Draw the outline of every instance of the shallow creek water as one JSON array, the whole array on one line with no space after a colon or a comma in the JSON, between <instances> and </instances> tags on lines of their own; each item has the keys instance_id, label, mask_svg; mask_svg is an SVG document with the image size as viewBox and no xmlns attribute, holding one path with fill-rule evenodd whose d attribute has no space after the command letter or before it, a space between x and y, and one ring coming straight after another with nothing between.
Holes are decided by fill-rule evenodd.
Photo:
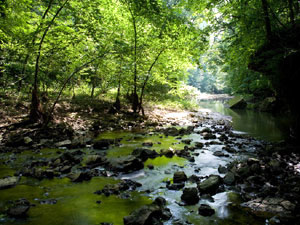
<instances>
[{"instance_id":1,"label":"shallow creek water","mask_svg":"<svg viewBox=\"0 0 300 225\"><path fill-rule=\"evenodd\" d=\"M232 191L227 190L212 196L214 201L202 199L195 206L180 206L182 190L175 191L166 189L166 181L172 181L173 175L176 171L184 171L188 177L194 174L200 177L215 174L222 176L217 170L220 165L224 166L232 160L249 156L255 149L259 142L252 139L234 138L232 147L238 152L234 154L228 153L229 157L222 157L214 156L213 152L222 150L223 144L210 144L201 149L195 149L194 154L195 162L192 163L183 158L175 156L170 159L164 156L153 159L147 159L144 169L130 174L122 174L117 177L95 177L90 180L79 183L73 183L66 177L40 180L22 177L20 183L14 187L0 191L0 211L5 209L7 201L25 198L36 206L30 208L29 217L24 220L16 220L0 214L0 224L8 225L13 224L48 225L61 224L68 225L99 224L103 222L112 223L116 225L123 224L123 217L143 205L151 203L154 198L161 196L167 200L167 207L171 210L173 217L163 224L171 225L180 220L184 224L206 225L215 224L227 225L232 224L265 224L265 221L254 217L242 210L231 205L239 203L239 196ZM107 151L107 157L116 157L128 155L137 147L142 147L143 142L151 142L155 145L149 148L158 152L162 149L182 150L185 145L177 138L149 131L145 132L123 131L111 131L100 134L99 139L111 139L122 138L121 145L110 147ZM43 149L39 152L34 152L29 150L19 154L6 153L0 155L0 178L11 175L23 166L24 162L36 159L56 157L65 150L53 149ZM118 182L122 179L131 179L143 185L135 191L121 196L111 195L107 197L103 195L95 195L94 192L104 187L104 185ZM196 132L206 127L214 129L209 122L197 128L191 135L186 135L181 139L192 139L191 147L197 141L204 143L209 142ZM216 214L210 217L200 216L197 212L198 206L203 203L208 204L216 210ZM97 153L97 150L89 149L83 149L85 155ZM196 186L196 184L187 182L185 187ZM150 163L154 166L153 170L146 168ZM54 198L56 204L49 204ZM236 148L234 142L242 147ZM216 132L217 137L220 135Z\"/></svg>"}]
</instances>

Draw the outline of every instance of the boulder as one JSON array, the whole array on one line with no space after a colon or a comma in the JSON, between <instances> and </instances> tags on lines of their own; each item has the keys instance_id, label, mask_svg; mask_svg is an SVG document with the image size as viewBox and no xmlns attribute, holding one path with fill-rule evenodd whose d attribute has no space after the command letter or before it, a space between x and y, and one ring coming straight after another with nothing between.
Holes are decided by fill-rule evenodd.
<instances>
[{"instance_id":1,"label":"boulder","mask_svg":"<svg viewBox=\"0 0 300 225\"><path fill-rule=\"evenodd\" d=\"M162 224L162 220L171 218L170 217L170 211L164 208L166 203L165 200L159 197L152 204L143 206L142 207L138 209L133 211L130 215L123 218L124 224L125 225L147 225Z\"/></svg>"},{"instance_id":2,"label":"boulder","mask_svg":"<svg viewBox=\"0 0 300 225\"><path fill-rule=\"evenodd\" d=\"M17 185L18 181L19 183L19 177L15 177L15 176L13 177L9 177L1 179L0 180L0 190L3 189L9 188L14 186Z\"/></svg>"},{"instance_id":3,"label":"boulder","mask_svg":"<svg viewBox=\"0 0 300 225\"><path fill-rule=\"evenodd\" d=\"M236 109L242 109L246 108L247 104L245 100L241 97L239 96L237 96L233 98L228 101L229 108Z\"/></svg>"},{"instance_id":4,"label":"boulder","mask_svg":"<svg viewBox=\"0 0 300 225\"><path fill-rule=\"evenodd\" d=\"M110 159L108 163L109 165L108 167L112 170L114 171L127 173L139 170L144 168L144 164L143 164L142 160L135 156L131 155L123 157L115 158Z\"/></svg>"},{"instance_id":5,"label":"boulder","mask_svg":"<svg viewBox=\"0 0 300 225\"><path fill-rule=\"evenodd\" d=\"M135 156L143 161L145 161L149 158L155 158L160 155L156 152L156 151L144 148L138 148L134 150L131 154Z\"/></svg>"},{"instance_id":6,"label":"boulder","mask_svg":"<svg viewBox=\"0 0 300 225\"><path fill-rule=\"evenodd\" d=\"M197 186L200 193L201 194L216 194L217 191L219 187L222 182L222 178L220 176L216 175L210 175L207 179L199 183L198 184Z\"/></svg>"},{"instance_id":7,"label":"boulder","mask_svg":"<svg viewBox=\"0 0 300 225\"><path fill-rule=\"evenodd\" d=\"M182 171L177 171L179 172L175 172L173 176L173 183L181 183L187 181L187 177L185 173Z\"/></svg>"},{"instance_id":8,"label":"boulder","mask_svg":"<svg viewBox=\"0 0 300 225\"><path fill-rule=\"evenodd\" d=\"M230 172L228 172L223 179L223 182L227 185L233 185L235 182L235 177L234 173Z\"/></svg>"},{"instance_id":9,"label":"boulder","mask_svg":"<svg viewBox=\"0 0 300 225\"><path fill-rule=\"evenodd\" d=\"M188 205L192 205L197 204L200 198L199 199L198 193L199 195L197 188L195 187L192 187L188 188L184 188L183 190L183 194L181 196L181 200L187 204Z\"/></svg>"},{"instance_id":10,"label":"boulder","mask_svg":"<svg viewBox=\"0 0 300 225\"><path fill-rule=\"evenodd\" d=\"M27 212L29 211L30 207L30 202L28 200L24 199L19 199L21 200L16 200L11 207L7 210L7 214L11 217L18 218L22 218L27 217Z\"/></svg>"},{"instance_id":11,"label":"boulder","mask_svg":"<svg viewBox=\"0 0 300 225\"><path fill-rule=\"evenodd\" d=\"M224 174L228 172L228 169L225 167L220 165L218 168L218 172L221 174Z\"/></svg>"},{"instance_id":12,"label":"boulder","mask_svg":"<svg viewBox=\"0 0 300 225\"><path fill-rule=\"evenodd\" d=\"M215 210L208 205L204 204L201 204L199 208L198 209L198 213L203 216L212 216L215 212Z\"/></svg>"}]
</instances>

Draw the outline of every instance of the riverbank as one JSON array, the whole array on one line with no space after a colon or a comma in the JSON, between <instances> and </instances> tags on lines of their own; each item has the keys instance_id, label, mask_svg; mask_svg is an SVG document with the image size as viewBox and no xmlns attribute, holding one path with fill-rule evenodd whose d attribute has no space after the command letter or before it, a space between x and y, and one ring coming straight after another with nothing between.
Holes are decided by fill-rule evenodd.
<instances>
[{"instance_id":1,"label":"riverbank","mask_svg":"<svg viewBox=\"0 0 300 225\"><path fill-rule=\"evenodd\" d=\"M146 108L146 117L129 114L125 112L112 115L103 113L109 110L107 106L102 112L96 104L93 108L82 108L76 112L60 108L67 118L65 125L58 123L44 130L35 125L22 127L15 133L9 128L3 134L1 152L0 203L3 224L13 224L16 217L28 217L22 223L29 224L51 224L55 223L78 224L70 219L78 214L89 224L101 223L106 224L133 224L142 215L141 225L151 221L158 224L162 221L166 224L210 224L213 220L220 224L244 224L250 222L254 224L272 224L297 224L299 217L299 155L296 148L285 143L273 144L256 140L246 135L233 131L228 118L213 112L177 111L153 107ZM46 207L49 215L42 215ZM69 209L71 205L78 205L73 210ZM234 192L241 196L237 201ZM57 122L64 121L57 116ZM52 216L58 221L53 221ZM149 205L155 199L154 203Z\"/></svg>"}]
</instances>

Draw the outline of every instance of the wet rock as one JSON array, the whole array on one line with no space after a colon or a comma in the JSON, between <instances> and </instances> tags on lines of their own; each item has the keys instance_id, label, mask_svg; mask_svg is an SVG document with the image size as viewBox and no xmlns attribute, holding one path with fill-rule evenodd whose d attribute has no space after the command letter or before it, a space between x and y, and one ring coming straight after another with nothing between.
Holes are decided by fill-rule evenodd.
<instances>
[{"instance_id":1,"label":"wet rock","mask_svg":"<svg viewBox=\"0 0 300 225\"><path fill-rule=\"evenodd\" d=\"M95 192L95 194L104 194L105 196L114 195L119 195L121 192L126 191L133 191L137 188L142 186L143 185L139 183L128 179L126 179L116 184L111 184L105 185L103 189Z\"/></svg>"},{"instance_id":2,"label":"wet rock","mask_svg":"<svg viewBox=\"0 0 300 225\"><path fill-rule=\"evenodd\" d=\"M235 177L234 173L230 172L228 172L223 179L224 184L229 185L233 185L235 182Z\"/></svg>"},{"instance_id":3,"label":"wet rock","mask_svg":"<svg viewBox=\"0 0 300 225\"><path fill-rule=\"evenodd\" d=\"M97 166L102 164L106 161L104 157L99 155L88 155L85 162L87 164L85 165L90 165Z\"/></svg>"},{"instance_id":4,"label":"wet rock","mask_svg":"<svg viewBox=\"0 0 300 225\"><path fill-rule=\"evenodd\" d=\"M7 214L11 217L18 218L22 218L27 217L27 214L31 206L29 201L25 199L21 199L16 201L15 201L12 206L8 209Z\"/></svg>"},{"instance_id":5,"label":"wet rock","mask_svg":"<svg viewBox=\"0 0 300 225\"><path fill-rule=\"evenodd\" d=\"M94 141L93 145L94 149L104 150L109 148L109 146L115 142L113 139L100 139L102 140L98 140Z\"/></svg>"},{"instance_id":6,"label":"wet rock","mask_svg":"<svg viewBox=\"0 0 300 225\"><path fill-rule=\"evenodd\" d=\"M199 208L198 209L198 213L203 216L213 216L211 215L215 214L215 210L208 205L204 204L201 204Z\"/></svg>"},{"instance_id":7,"label":"wet rock","mask_svg":"<svg viewBox=\"0 0 300 225\"><path fill-rule=\"evenodd\" d=\"M137 158L136 156L130 155L128 156L122 157L109 159L108 166L111 170L119 172L123 172L127 173L139 170L144 168L144 165L141 159Z\"/></svg>"},{"instance_id":8,"label":"wet rock","mask_svg":"<svg viewBox=\"0 0 300 225\"><path fill-rule=\"evenodd\" d=\"M225 134L221 134L218 139L221 141L227 141L228 139L228 138Z\"/></svg>"},{"instance_id":9,"label":"wet rock","mask_svg":"<svg viewBox=\"0 0 300 225\"><path fill-rule=\"evenodd\" d=\"M179 190L183 188L184 188L185 184L184 182L180 182L182 183L178 183L168 184L166 185L167 189L172 190Z\"/></svg>"},{"instance_id":10,"label":"wet rock","mask_svg":"<svg viewBox=\"0 0 300 225\"><path fill-rule=\"evenodd\" d=\"M233 98L228 101L229 108L236 109L242 109L246 108L247 105L246 101L241 97L237 96Z\"/></svg>"},{"instance_id":11,"label":"wet rock","mask_svg":"<svg viewBox=\"0 0 300 225\"><path fill-rule=\"evenodd\" d=\"M194 175L191 175L188 179L190 182L195 183L199 182L200 178L197 176L193 174Z\"/></svg>"},{"instance_id":12,"label":"wet rock","mask_svg":"<svg viewBox=\"0 0 300 225\"><path fill-rule=\"evenodd\" d=\"M222 180L220 176L216 175L210 175L207 179L201 182L197 185L199 190L200 194L215 194L217 191L219 187L222 182Z\"/></svg>"},{"instance_id":13,"label":"wet rock","mask_svg":"<svg viewBox=\"0 0 300 225\"><path fill-rule=\"evenodd\" d=\"M57 147L70 147L72 143L71 140L65 140L60 142L59 142L54 145Z\"/></svg>"},{"instance_id":14,"label":"wet rock","mask_svg":"<svg viewBox=\"0 0 300 225\"><path fill-rule=\"evenodd\" d=\"M165 129L164 128L163 133L167 136L178 136L179 134L179 130L178 130L174 127L170 127Z\"/></svg>"},{"instance_id":15,"label":"wet rock","mask_svg":"<svg viewBox=\"0 0 300 225\"><path fill-rule=\"evenodd\" d=\"M241 204L241 206L249 210L254 214L258 216L262 216L263 217L271 215L276 215L280 214L287 215L294 211L296 206L294 204L287 200L280 198L269 198L261 199L263 198L259 198Z\"/></svg>"},{"instance_id":16,"label":"wet rock","mask_svg":"<svg viewBox=\"0 0 300 225\"><path fill-rule=\"evenodd\" d=\"M225 154L221 151L216 151L212 154L215 156L220 157L227 157L230 155L226 154Z\"/></svg>"},{"instance_id":17,"label":"wet rock","mask_svg":"<svg viewBox=\"0 0 300 225\"><path fill-rule=\"evenodd\" d=\"M228 172L228 169L225 167L220 165L218 168L218 172L221 174L224 174Z\"/></svg>"},{"instance_id":18,"label":"wet rock","mask_svg":"<svg viewBox=\"0 0 300 225\"><path fill-rule=\"evenodd\" d=\"M71 172L72 168L72 166L71 166L65 165L67 166L63 166L59 171L64 174Z\"/></svg>"},{"instance_id":19,"label":"wet rock","mask_svg":"<svg viewBox=\"0 0 300 225\"><path fill-rule=\"evenodd\" d=\"M172 150L168 149L161 149L160 152L160 154L169 158L172 158L174 156L174 152Z\"/></svg>"},{"instance_id":20,"label":"wet rock","mask_svg":"<svg viewBox=\"0 0 300 225\"><path fill-rule=\"evenodd\" d=\"M148 147L152 147L153 145L153 143L151 142L145 142L141 145Z\"/></svg>"},{"instance_id":21,"label":"wet rock","mask_svg":"<svg viewBox=\"0 0 300 225\"><path fill-rule=\"evenodd\" d=\"M44 199L46 200L41 200L39 203L43 205L45 204L52 205L56 204L57 202L57 200L55 199Z\"/></svg>"},{"instance_id":22,"label":"wet rock","mask_svg":"<svg viewBox=\"0 0 300 225\"><path fill-rule=\"evenodd\" d=\"M159 155L156 151L144 148L138 148L134 150L131 154L140 159L143 161L145 161L149 158L155 158L159 156Z\"/></svg>"},{"instance_id":23,"label":"wet rock","mask_svg":"<svg viewBox=\"0 0 300 225\"><path fill-rule=\"evenodd\" d=\"M198 149L202 149L204 146L204 144L200 142L195 142L195 147Z\"/></svg>"},{"instance_id":24,"label":"wet rock","mask_svg":"<svg viewBox=\"0 0 300 225\"><path fill-rule=\"evenodd\" d=\"M189 188L184 188L183 190L183 194L181 196L181 200L185 202L188 205L193 205L197 203L198 203L199 199L200 199L198 195L199 194L197 188L195 187L191 187Z\"/></svg>"},{"instance_id":25,"label":"wet rock","mask_svg":"<svg viewBox=\"0 0 300 225\"><path fill-rule=\"evenodd\" d=\"M151 170L155 169L153 168L155 167L151 164L148 164L147 167Z\"/></svg>"},{"instance_id":26,"label":"wet rock","mask_svg":"<svg viewBox=\"0 0 300 225\"><path fill-rule=\"evenodd\" d=\"M181 142L188 145L192 142L192 139L183 139Z\"/></svg>"},{"instance_id":27,"label":"wet rock","mask_svg":"<svg viewBox=\"0 0 300 225\"><path fill-rule=\"evenodd\" d=\"M164 218L164 209L165 211L164 205L161 205L161 201L157 201L155 200L152 204L148 205L146 205L138 209L133 211L130 215L123 218L124 224L125 225L147 225L162 224L162 222L161 222Z\"/></svg>"},{"instance_id":28,"label":"wet rock","mask_svg":"<svg viewBox=\"0 0 300 225\"><path fill-rule=\"evenodd\" d=\"M177 171L179 172L175 172L173 176L173 183L179 183L187 181L187 177L185 173L182 171Z\"/></svg>"},{"instance_id":29,"label":"wet rock","mask_svg":"<svg viewBox=\"0 0 300 225\"><path fill-rule=\"evenodd\" d=\"M212 139L216 139L216 135L215 135L211 133L203 133L203 138L206 140Z\"/></svg>"},{"instance_id":30,"label":"wet rock","mask_svg":"<svg viewBox=\"0 0 300 225\"><path fill-rule=\"evenodd\" d=\"M72 182L80 182L90 180L92 177L90 173L88 172L78 172L76 173L70 173L68 176L68 178L70 178Z\"/></svg>"},{"instance_id":31,"label":"wet rock","mask_svg":"<svg viewBox=\"0 0 300 225\"><path fill-rule=\"evenodd\" d=\"M0 180L0 190L3 189L9 188L14 186L18 184L19 180L19 177L15 177L16 176L12 177L9 177L1 179Z\"/></svg>"}]
</instances>

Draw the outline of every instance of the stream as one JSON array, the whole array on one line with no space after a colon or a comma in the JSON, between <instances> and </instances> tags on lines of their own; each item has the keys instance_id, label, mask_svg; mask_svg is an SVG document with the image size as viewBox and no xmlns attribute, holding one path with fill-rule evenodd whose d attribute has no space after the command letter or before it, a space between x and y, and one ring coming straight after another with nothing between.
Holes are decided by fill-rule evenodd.
<instances>
[{"instance_id":1,"label":"stream","mask_svg":"<svg viewBox=\"0 0 300 225\"><path fill-rule=\"evenodd\" d=\"M224 166L234 160L251 156L261 142L239 134L247 133L252 136L263 140L272 141L281 140L285 135L280 128L282 121L262 113L246 111L233 111L224 107L223 103L218 101L200 102L201 111L213 117L222 117L219 113L225 114L225 119L231 119L227 116L232 116L234 131L229 143L225 144L218 139L223 133L223 122L219 123L207 121L196 127L193 133L181 137L164 135L154 130L136 131L108 131L101 134L97 139L121 139L120 144L110 147L106 152L106 158L115 158L129 155L135 149L143 146L145 142L154 144L149 149L159 152L161 149L182 150L185 145L182 140L190 139L193 147L198 141L204 144L203 149L197 149L192 152L194 162L187 161L188 159L177 156L170 157L162 156L144 161L144 169L127 174L119 174L115 177L108 173L108 177L93 177L92 180L75 183L65 176L49 179L40 180L23 176L17 186L8 189L0 190L0 212L4 210L8 201L25 198L36 206L31 207L27 219L14 219L0 213L0 224L10 225L14 224L45 225L61 224L68 225L94 225L104 223L119 225L123 223L123 217L129 215L132 211L152 202L159 195L167 200L167 207L171 210L172 218L163 224L181 224L209 225L214 224L226 225L233 224L266 224L265 220L252 216L237 206L240 202L239 195L233 190L226 188L209 198L201 198L198 204L190 206L182 206L181 201L182 190L169 190L166 186L166 182L172 182L173 174L178 171L184 171L188 177L195 175L201 179L213 174L225 177L217 171L220 166ZM15 174L19 170L29 161L41 159L48 160L60 155L65 149L42 149L38 151L28 150L18 154L10 153L0 154L0 178ZM143 184L137 190L117 195L104 196L93 193L108 184L114 184L123 179L130 179ZM217 211L212 217L205 217L198 214L198 206L203 203L209 205ZM207 140L200 134L202 130L209 128L217 137L212 140ZM224 145L230 146L234 151L228 152L223 156L219 156L213 153L223 150ZM98 150L87 148L81 149L84 153L84 159L89 155L97 154ZM197 187L195 182L187 181L184 187ZM80 166L86 166L83 159ZM151 164L155 169L149 169ZM98 170L104 170L100 166Z\"/></svg>"}]
</instances>

